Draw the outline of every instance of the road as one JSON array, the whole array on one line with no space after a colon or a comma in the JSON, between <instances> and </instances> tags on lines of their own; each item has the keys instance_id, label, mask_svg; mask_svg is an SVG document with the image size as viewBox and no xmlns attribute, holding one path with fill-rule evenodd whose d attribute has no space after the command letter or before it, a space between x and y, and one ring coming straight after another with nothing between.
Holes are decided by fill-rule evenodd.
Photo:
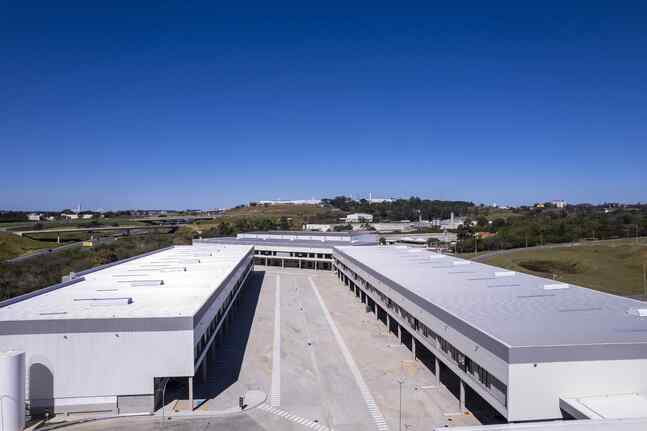
<instances>
[{"instance_id":1,"label":"road","mask_svg":"<svg viewBox=\"0 0 647 431\"><path fill-rule=\"evenodd\" d=\"M9 259L4 262L8 263L17 263L26 260L34 258L39 256L52 254L60 252L81 246L83 242L75 242L73 243L67 244L49 249L44 249L38 250L28 254Z\"/></svg>"},{"instance_id":2,"label":"road","mask_svg":"<svg viewBox=\"0 0 647 431\"><path fill-rule=\"evenodd\" d=\"M20 231L14 231L10 232L19 236L34 235L52 233L62 234L65 233L91 232L114 231L150 230L153 229L169 229L178 228L184 226L180 224L168 224L170 225L132 226L102 226L83 228L60 228L36 230Z\"/></svg>"}]
</instances>

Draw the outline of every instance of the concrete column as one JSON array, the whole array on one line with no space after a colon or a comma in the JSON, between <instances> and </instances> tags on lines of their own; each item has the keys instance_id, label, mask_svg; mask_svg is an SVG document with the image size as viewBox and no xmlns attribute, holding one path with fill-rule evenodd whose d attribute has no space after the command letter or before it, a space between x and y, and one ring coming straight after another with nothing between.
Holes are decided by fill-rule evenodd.
<instances>
[{"instance_id":1,"label":"concrete column","mask_svg":"<svg viewBox=\"0 0 647 431\"><path fill-rule=\"evenodd\" d=\"M285 266L285 259L283 259L281 260L282 264L282 268L286 267Z\"/></svg>"},{"instance_id":2,"label":"concrete column","mask_svg":"<svg viewBox=\"0 0 647 431\"><path fill-rule=\"evenodd\" d=\"M391 320L390 316L387 311L386 320L387 333L390 333L390 328Z\"/></svg>"},{"instance_id":3,"label":"concrete column","mask_svg":"<svg viewBox=\"0 0 647 431\"><path fill-rule=\"evenodd\" d=\"M439 387L440 383L440 366L439 361L437 357L435 357L435 371L436 383Z\"/></svg>"},{"instance_id":4,"label":"concrete column","mask_svg":"<svg viewBox=\"0 0 647 431\"><path fill-rule=\"evenodd\" d=\"M299 269L302 269L302 261L303 260L299 259Z\"/></svg>"},{"instance_id":5,"label":"concrete column","mask_svg":"<svg viewBox=\"0 0 647 431\"><path fill-rule=\"evenodd\" d=\"M397 336L400 342L401 344L402 342L402 333L400 324L397 322L396 321L397 332Z\"/></svg>"},{"instance_id":6,"label":"concrete column","mask_svg":"<svg viewBox=\"0 0 647 431\"><path fill-rule=\"evenodd\" d=\"M61 242L61 235L59 234L57 234L57 243L60 244Z\"/></svg>"},{"instance_id":7,"label":"concrete column","mask_svg":"<svg viewBox=\"0 0 647 431\"><path fill-rule=\"evenodd\" d=\"M189 403L191 411L193 411L193 377L188 377L188 381L189 397Z\"/></svg>"},{"instance_id":8,"label":"concrete column","mask_svg":"<svg viewBox=\"0 0 647 431\"><path fill-rule=\"evenodd\" d=\"M417 359L416 354L416 342L415 337L412 336L412 356L414 361Z\"/></svg>"},{"instance_id":9,"label":"concrete column","mask_svg":"<svg viewBox=\"0 0 647 431\"><path fill-rule=\"evenodd\" d=\"M465 388L463 380L461 378L460 383L460 412L463 413L466 411L465 404Z\"/></svg>"}]
</instances>

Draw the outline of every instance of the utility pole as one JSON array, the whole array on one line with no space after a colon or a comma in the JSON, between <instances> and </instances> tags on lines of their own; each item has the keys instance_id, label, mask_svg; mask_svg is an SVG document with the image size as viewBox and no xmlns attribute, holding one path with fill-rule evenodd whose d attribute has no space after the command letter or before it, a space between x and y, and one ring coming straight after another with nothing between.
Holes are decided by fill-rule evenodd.
<instances>
[{"instance_id":1,"label":"utility pole","mask_svg":"<svg viewBox=\"0 0 647 431\"><path fill-rule=\"evenodd\" d=\"M402 389L403 379L400 379L399 381L398 379L400 392L399 395L399 428L398 426L399 431L401 431L402 425Z\"/></svg>"},{"instance_id":2,"label":"utility pole","mask_svg":"<svg viewBox=\"0 0 647 431\"><path fill-rule=\"evenodd\" d=\"M638 224L635 224L635 242L638 243L639 233L639 228Z\"/></svg>"}]
</instances>

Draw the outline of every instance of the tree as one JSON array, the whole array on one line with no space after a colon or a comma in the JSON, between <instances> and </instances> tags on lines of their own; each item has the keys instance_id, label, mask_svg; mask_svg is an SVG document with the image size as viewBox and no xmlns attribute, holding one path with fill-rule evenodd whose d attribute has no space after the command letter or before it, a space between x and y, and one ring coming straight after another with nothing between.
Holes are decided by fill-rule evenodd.
<instances>
[{"instance_id":1,"label":"tree","mask_svg":"<svg viewBox=\"0 0 647 431\"><path fill-rule=\"evenodd\" d=\"M386 239L384 237L380 237L378 243L378 244L384 246L382 245L386 245Z\"/></svg>"}]
</instances>

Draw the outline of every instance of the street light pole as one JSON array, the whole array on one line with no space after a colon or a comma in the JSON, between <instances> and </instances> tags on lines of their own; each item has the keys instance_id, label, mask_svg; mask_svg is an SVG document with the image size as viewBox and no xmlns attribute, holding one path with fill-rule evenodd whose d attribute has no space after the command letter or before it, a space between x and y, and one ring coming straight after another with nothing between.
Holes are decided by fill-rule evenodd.
<instances>
[{"instance_id":1,"label":"street light pole","mask_svg":"<svg viewBox=\"0 0 647 431\"><path fill-rule=\"evenodd\" d=\"M403 381L401 378L399 381L398 379L400 392L399 395L399 431L401 431L402 423L402 387Z\"/></svg>"}]
</instances>

